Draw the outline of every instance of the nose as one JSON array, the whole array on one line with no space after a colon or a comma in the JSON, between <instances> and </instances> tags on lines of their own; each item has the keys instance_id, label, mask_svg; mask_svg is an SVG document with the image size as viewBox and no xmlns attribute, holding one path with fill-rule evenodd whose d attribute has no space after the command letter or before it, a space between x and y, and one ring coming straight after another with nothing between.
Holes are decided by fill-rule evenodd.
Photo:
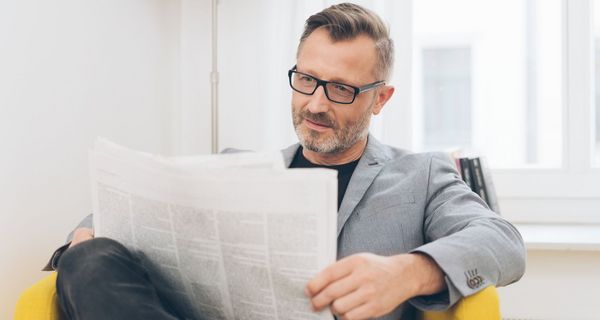
<instances>
[{"instance_id":1,"label":"nose","mask_svg":"<svg viewBox=\"0 0 600 320\"><path fill-rule=\"evenodd\" d=\"M329 101L325 93L323 86L319 86L310 98L307 108L311 113L316 113L327 112L329 107Z\"/></svg>"}]
</instances>

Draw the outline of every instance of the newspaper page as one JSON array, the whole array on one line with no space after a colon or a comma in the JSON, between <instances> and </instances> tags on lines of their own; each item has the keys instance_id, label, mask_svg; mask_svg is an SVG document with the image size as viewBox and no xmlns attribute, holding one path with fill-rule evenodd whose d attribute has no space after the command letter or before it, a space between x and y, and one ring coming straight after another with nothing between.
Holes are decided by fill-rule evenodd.
<instances>
[{"instance_id":1,"label":"newspaper page","mask_svg":"<svg viewBox=\"0 0 600 320\"><path fill-rule=\"evenodd\" d=\"M333 319L329 311L314 313L303 291L307 281L336 259L337 175L335 171L320 169L285 169L281 153L267 154L244 153L169 159L132 151L100 139L90 155L95 236L112 238L120 242L141 258L161 298L176 308L179 314L187 319Z\"/></svg>"}]
</instances>

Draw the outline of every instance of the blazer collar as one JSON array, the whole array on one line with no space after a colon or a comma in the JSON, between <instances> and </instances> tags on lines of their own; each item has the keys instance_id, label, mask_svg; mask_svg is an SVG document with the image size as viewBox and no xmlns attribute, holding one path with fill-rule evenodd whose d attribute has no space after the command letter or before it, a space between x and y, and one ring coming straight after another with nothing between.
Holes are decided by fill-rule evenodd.
<instances>
[{"instance_id":1,"label":"blazer collar","mask_svg":"<svg viewBox=\"0 0 600 320\"><path fill-rule=\"evenodd\" d=\"M337 236L339 236L344 225L364 195L366 191L370 186L385 164L391 157L387 148L376 139L369 133L367 144L364 152L359 161L350 181L338 212ZM300 145L297 143L282 150L284 160L286 167L289 167Z\"/></svg>"},{"instance_id":2,"label":"blazer collar","mask_svg":"<svg viewBox=\"0 0 600 320\"><path fill-rule=\"evenodd\" d=\"M289 168L297 151L301 144L297 143L286 148L281 151L283 155L285 167Z\"/></svg>"}]
</instances>

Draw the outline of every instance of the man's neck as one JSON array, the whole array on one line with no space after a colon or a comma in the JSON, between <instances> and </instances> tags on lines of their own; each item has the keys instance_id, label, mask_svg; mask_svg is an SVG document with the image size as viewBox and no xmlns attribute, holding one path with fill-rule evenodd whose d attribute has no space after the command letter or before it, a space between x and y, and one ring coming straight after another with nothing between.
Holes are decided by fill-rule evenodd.
<instances>
[{"instance_id":1,"label":"man's neck","mask_svg":"<svg viewBox=\"0 0 600 320\"><path fill-rule=\"evenodd\" d=\"M312 151L303 148L303 153L304 157L314 164L325 165L329 166L334 165L339 165L349 163L358 159L361 157L366 147L367 139L359 141L349 148L341 152L337 153L319 153Z\"/></svg>"}]
</instances>

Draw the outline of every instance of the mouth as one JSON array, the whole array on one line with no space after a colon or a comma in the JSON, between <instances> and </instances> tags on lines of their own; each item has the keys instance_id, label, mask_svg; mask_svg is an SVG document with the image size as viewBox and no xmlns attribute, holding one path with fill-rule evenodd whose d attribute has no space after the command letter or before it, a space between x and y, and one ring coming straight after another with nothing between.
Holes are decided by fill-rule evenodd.
<instances>
[{"instance_id":1,"label":"mouth","mask_svg":"<svg viewBox=\"0 0 600 320\"><path fill-rule=\"evenodd\" d=\"M331 126L311 120L305 118L303 121L304 125L311 129L319 132L323 132L328 130L331 129Z\"/></svg>"}]
</instances>

